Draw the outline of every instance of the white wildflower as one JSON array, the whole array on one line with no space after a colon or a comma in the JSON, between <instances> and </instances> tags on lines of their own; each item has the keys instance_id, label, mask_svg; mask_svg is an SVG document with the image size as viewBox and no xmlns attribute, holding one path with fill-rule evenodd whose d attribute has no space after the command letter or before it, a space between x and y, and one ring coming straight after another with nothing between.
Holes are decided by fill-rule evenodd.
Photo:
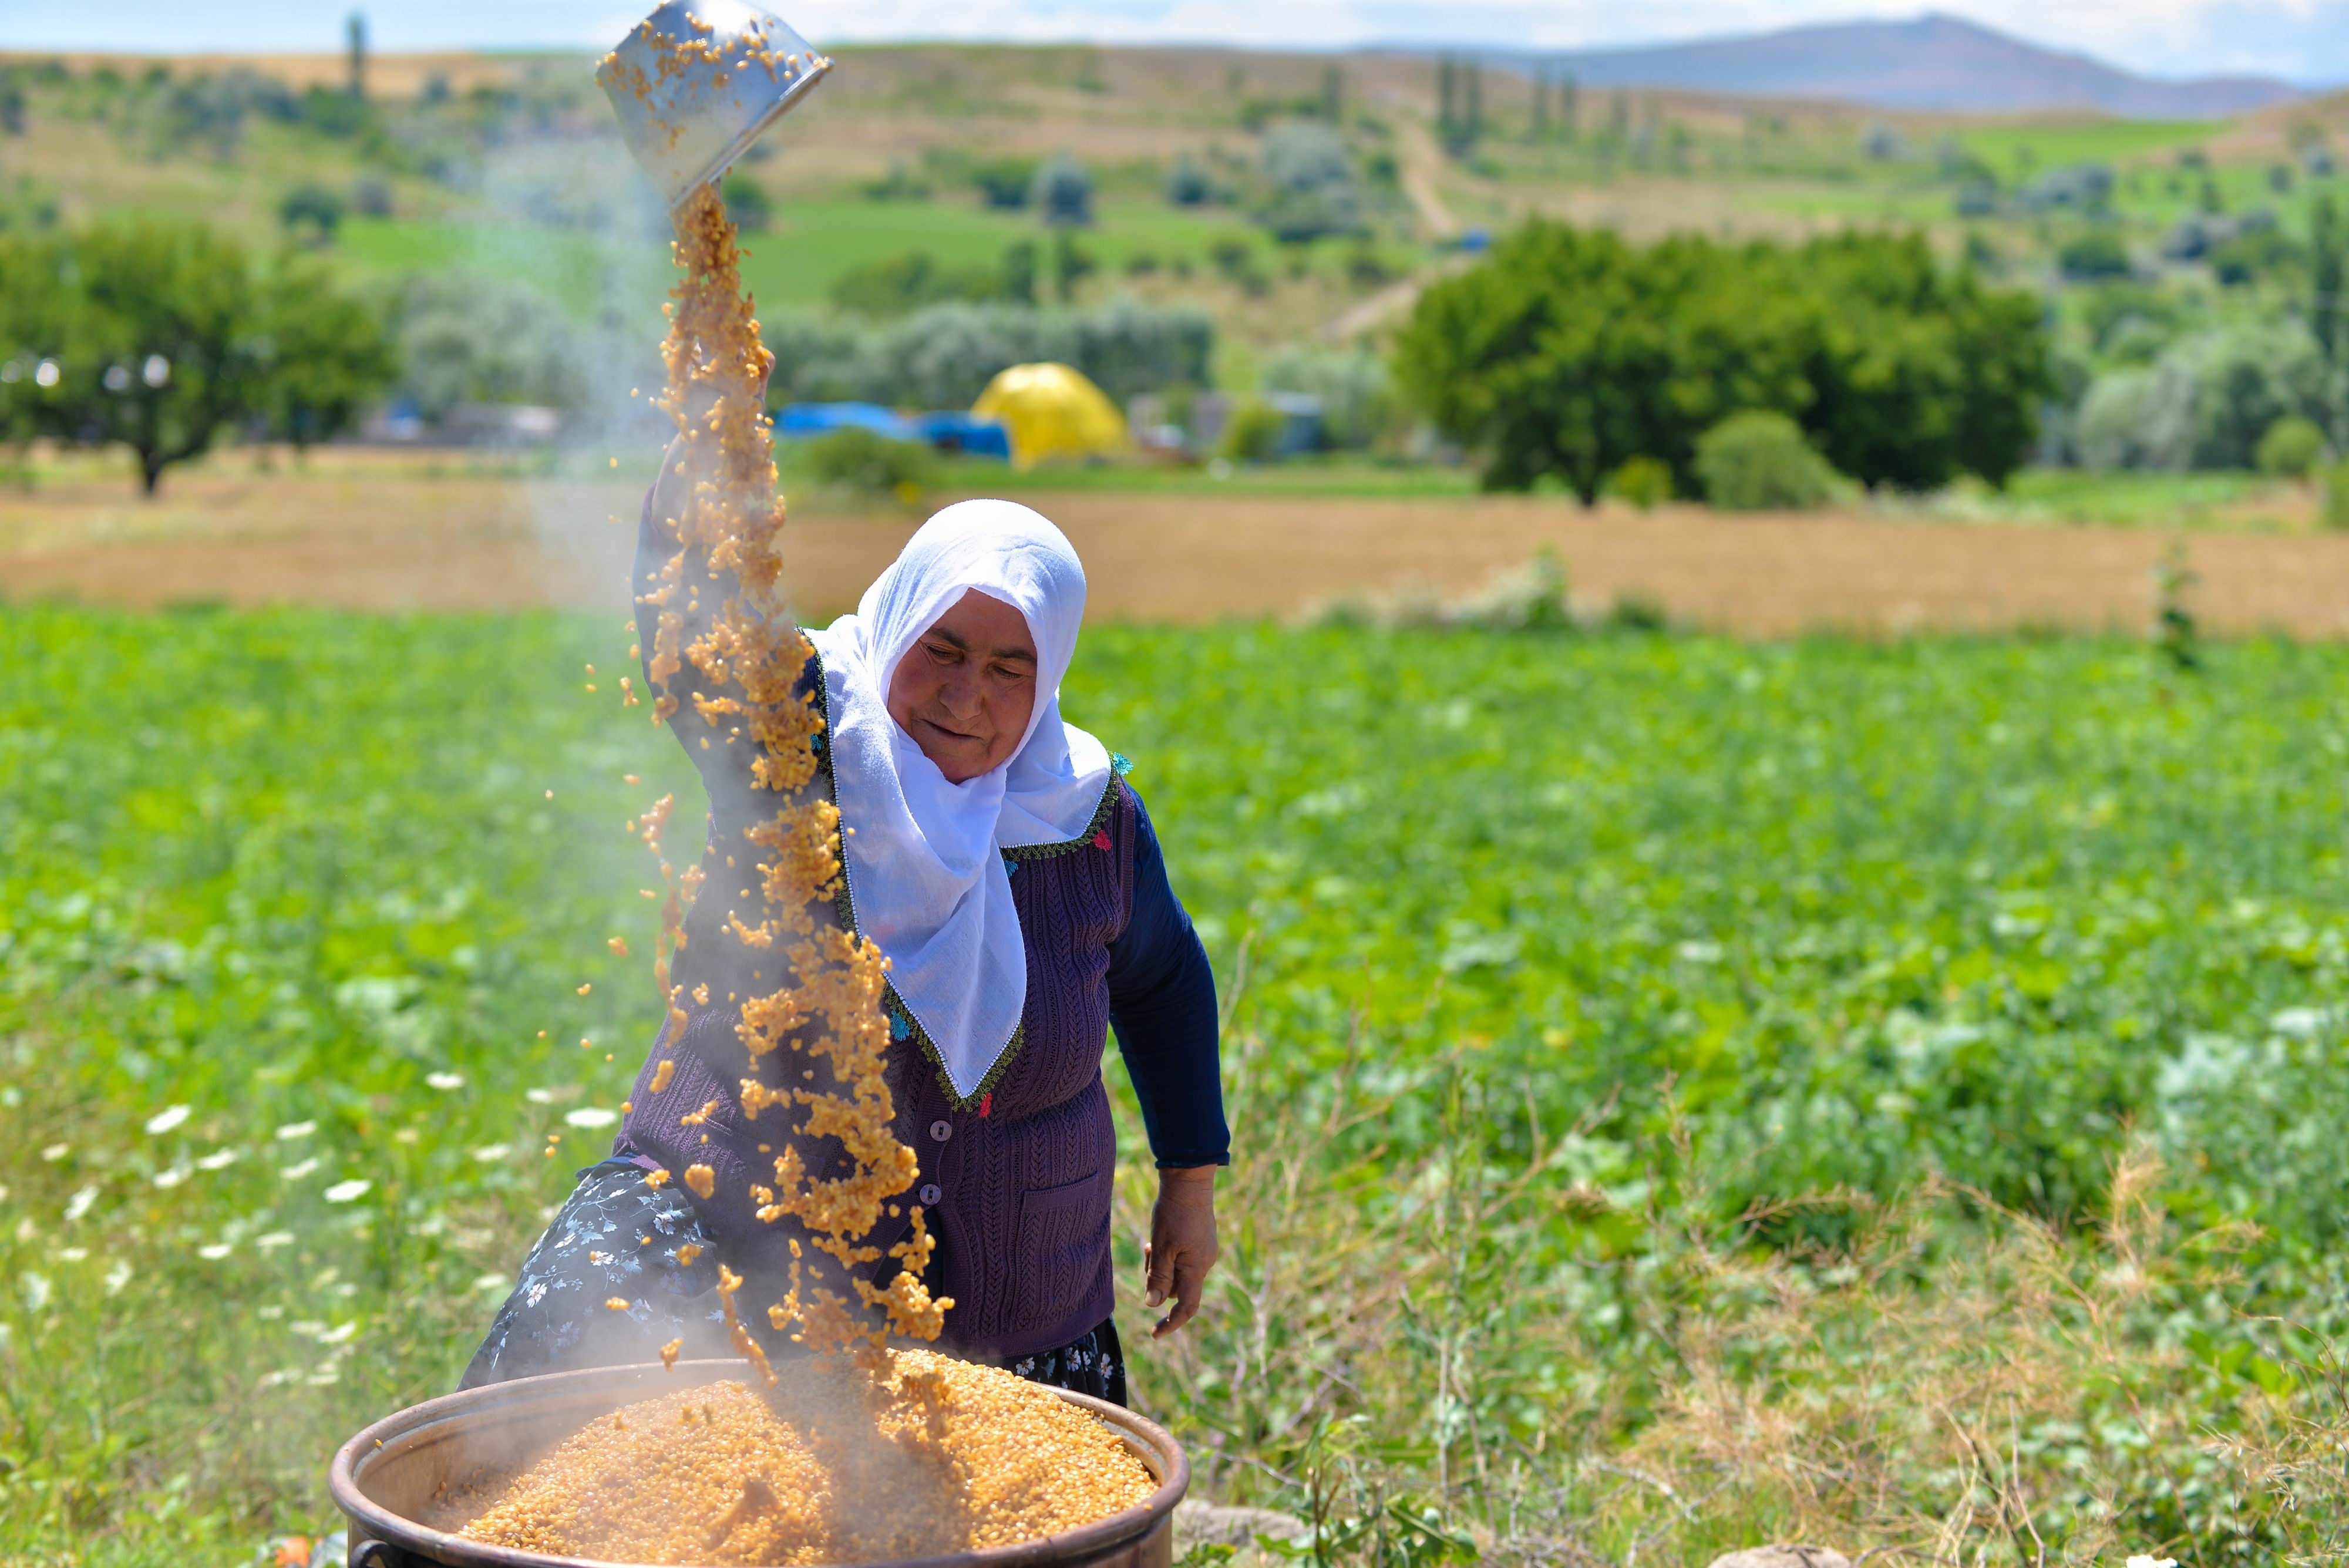
<instances>
[{"instance_id":1,"label":"white wildflower","mask_svg":"<svg viewBox=\"0 0 2349 1568\"><path fill-rule=\"evenodd\" d=\"M482 1147L471 1151L471 1157L474 1160L484 1163L492 1163L505 1159L511 1152L510 1145L498 1143Z\"/></svg>"},{"instance_id":2,"label":"white wildflower","mask_svg":"<svg viewBox=\"0 0 2349 1568\"><path fill-rule=\"evenodd\" d=\"M564 1119L566 1124L575 1128L591 1129L609 1127L619 1119L616 1111L599 1107L584 1107L566 1113Z\"/></svg>"},{"instance_id":3,"label":"white wildflower","mask_svg":"<svg viewBox=\"0 0 2349 1568\"><path fill-rule=\"evenodd\" d=\"M52 1163L61 1160L70 1153L71 1147L68 1143L60 1142L45 1147L41 1151L40 1157L43 1161Z\"/></svg>"},{"instance_id":4,"label":"white wildflower","mask_svg":"<svg viewBox=\"0 0 2349 1568\"><path fill-rule=\"evenodd\" d=\"M284 1369L268 1373L260 1381L263 1387L275 1386L296 1380L302 1375L295 1369Z\"/></svg>"},{"instance_id":5,"label":"white wildflower","mask_svg":"<svg viewBox=\"0 0 2349 1568\"><path fill-rule=\"evenodd\" d=\"M265 1251L290 1244L295 1240L290 1231L279 1231L266 1233L255 1239L254 1244L258 1249Z\"/></svg>"},{"instance_id":6,"label":"white wildflower","mask_svg":"<svg viewBox=\"0 0 2349 1568\"><path fill-rule=\"evenodd\" d=\"M348 1342L355 1337L358 1327L357 1321L352 1320L339 1324L329 1330L325 1330L314 1335L317 1343L326 1345L338 1345Z\"/></svg>"},{"instance_id":7,"label":"white wildflower","mask_svg":"<svg viewBox=\"0 0 2349 1568\"><path fill-rule=\"evenodd\" d=\"M2178 1568L2175 1559L2158 1559L2147 1554L2137 1554L2129 1557L2127 1561L2126 1568Z\"/></svg>"},{"instance_id":8,"label":"white wildflower","mask_svg":"<svg viewBox=\"0 0 2349 1568\"><path fill-rule=\"evenodd\" d=\"M473 1290L482 1293L502 1293L510 1289L512 1282L510 1277L500 1273L492 1272L481 1275L474 1282Z\"/></svg>"},{"instance_id":9,"label":"white wildflower","mask_svg":"<svg viewBox=\"0 0 2349 1568\"><path fill-rule=\"evenodd\" d=\"M558 1090L547 1087L533 1087L525 1091L525 1099L534 1105L552 1105L558 1097Z\"/></svg>"},{"instance_id":10,"label":"white wildflower","mask_svg":"<svg viewBox=\"0 0 2349 1568\"><path fill-rule=\"evenodd\" d=\"M76 1191L69 1199L64 1212L64 1220L68 1223L79 1220L91 1208L98 1194L98 1188L94 1183L83 1187Z\"/></svg>"},{"instance_id":11,"label":"white wildflower","mask_svg":"<svg viewBox=\"0 0 2349 1568\"><path fill-rule=\"evenodd\" d=\"M319 1166L319 1160L314 1157L287 1167L282 1168L280 1173L282 1179L302 1179L315 1173Z\"/></svg>"},{"instance_id":12,"label":"white wildflower","mask_svg":"<svg viewBox=\"0 0 2349 1568\"><path fill-rule=\"evenodd\" d=\"M27 1272L21 1276L23 1293L29 1312L38 1313L44 1310L51 1296L51 1282L47 1277L36 1272Z\"/></svg>"},{"instance_id":13,"label":"white wildflower","mask_svg":"<svg viewBox=\"0 0 2349 1568\"><path fill-rule=\"evenodd\" d=\"M153 1185L160 1189L170 1189L184 1182L191 1172L191 1168L184 1164L179 1164L159 1173L153 1179Z\"/></svg>"},{"instance_id":14,"label":"white wildflower","mask_svg":"<svg viewBox=\"0 0 2349 1568\"><path fill-rule=\"evenodd\" d=\"M146 1132L150 1135L161 1135L178 1127L189 1118L191 1110L189 1106L182 1104L170 1106L148 1119L144 1125Z\"/></svg>"},{"instance_id":15,"label":"white wildflower","mask_svg":"<svg viewBox=\"0 0 2349 1568\"><path fill-rule=\"evenodd\" d=\"M207 1261L217 1262L230 1255L233 1247L226 1243L212 1243L197 1248L199 1257Z\"/></svg>"},{"instance_id":16,"label":"white wildflower","mask_svg":"<svg viewBox=\"0 0 2349 1568\"><path fill-rule=\"evenodd\" d=\"M464 1076L457 1073L444 1070L428 1074L425 1080L429 1086L440 1091L453 1091L462 1087L465 1082Z\"/></svg>"},{"instance_id":17,"label":"white wildflower","mask_svg":"<svg viewBox=\"0 0 2349 1568\"><path fill-rule=\"evenodd\" d=\"M280 1141L291 1141L308 1137L316 1131L317 1124L314 1119L282 1125L275 1129L274 1137Z\"/></svg>"},{"instance_id":18,"label":"white wildflower","mask_svg":"<svg viewBox=\"0 0 2349 1568\"><path fill-rule=\"evenodd\" d=\"M86 1261L89 1255L88 1249L85 1247L77 1246L62 1249L57 1255L61 1261L71 1262Z\"/></svg>"},{"instance_id":19,"label":"white wildflower","mask_svg":"<svg viewBox=\"0 0 2349 1568\"><path fill-rule=\"evenodd\" d=\"M104 1293L109 1296L116 1295L129 1283L133 1274L133 1270L127 1262L118 1261L103 1278Z\"/></svg>"},{"instance_id":20,"label":"white wildflower","mask_svg":"<svg viewBox=\"0 0 2349 1568\"><path fill-rule=\"evenodd\" d=\"M240 1158L239 1151L232 1147L223 1147L196 1161L196 1168L207 1171L216 1171L224 1168Z\"/></svg>"},{"instance_id":21,"label":"white wildflower","mask_svg":"<svg viewBox=\"0 0 2349 1568\"><path fill-rule=\"evenodd\" d=\"M326 1189L324 1196L327 1202L339 1204L352 1202L370 1189L371 1181L361 1179L353 1179L337 1183Z\"/></svg>"}]
</instances>

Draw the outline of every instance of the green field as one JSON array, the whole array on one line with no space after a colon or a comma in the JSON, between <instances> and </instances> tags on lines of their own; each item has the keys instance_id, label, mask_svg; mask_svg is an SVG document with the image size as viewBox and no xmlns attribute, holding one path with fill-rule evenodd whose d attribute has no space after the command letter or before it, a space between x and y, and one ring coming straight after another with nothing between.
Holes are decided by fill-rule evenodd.
<instances>
[{"instance_id":1,"label":"green field","mask_svg":"<svg viewBox=\"0 0 2349 1568\"><path fill-rule=\"evenodd\" d=\"M1139 1397L1194 1445L1202 1487L1226 1498L1330 1510L1325 1561L1696 1562L1724 1547L1803 1535L1858 1551L1940 1539L1945 1562L2118 1561L2126 1550L2241 1564L2338 1551L2349 1515L2336 1476L2344 1411L2324 1373L2349 1178L2343 1162L2349 662L2340 649L2262 641L2212 649L2189 676L2133 642L2027 639L1754 644L1675 637L1294 630L1091 633L1065 703L1132 757L1232 1007L1226 1061L1239 1154L1223 1200L1226 1260L1192 1335L1138 1355ZM652 867L622 824L689 775L667 738L614 706L615 626L553 617L379 618L17 608L1 615L0 1074L0 1535L10 1564L243 1561L268 1534L325 1524L325 1456L362 1420L449 1386L529 1238L600 1143L657 1011L645 971ZM1119 1229L1125 1272L1146 1187L1129 1170Z\"/></svg>"}]
</instances>

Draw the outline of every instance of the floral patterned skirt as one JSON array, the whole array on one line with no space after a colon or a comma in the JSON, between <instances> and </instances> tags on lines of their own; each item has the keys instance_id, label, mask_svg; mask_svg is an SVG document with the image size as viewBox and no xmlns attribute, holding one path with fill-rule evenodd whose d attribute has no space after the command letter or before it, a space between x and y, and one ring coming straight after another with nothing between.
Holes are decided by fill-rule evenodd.
<instances>
[{"instance_id":1,"label":"floral patterned skirt","mask_svg":"<svg viewBox=\"0 0 2349 1568\"><path fill-rule=\"evenodd\" d=\"M699 1216L682 1192L646 1185L643 1167L616 1157L591 1167L523 1262L517 1284L499 1310L460 1383L465 1388L562 1369L650 1362L672 1340L680 1341L683 1358L723 1357L732 1354L717 1291L720 1253ZM1064 1347L1013 1360L1007 1368L1022 1378L1125 1405L1128 1392L1122 1348L1112 1319ZM691 1248L691 1262L679 1262L679 1251Z\"/></svg>"}]
</instances>

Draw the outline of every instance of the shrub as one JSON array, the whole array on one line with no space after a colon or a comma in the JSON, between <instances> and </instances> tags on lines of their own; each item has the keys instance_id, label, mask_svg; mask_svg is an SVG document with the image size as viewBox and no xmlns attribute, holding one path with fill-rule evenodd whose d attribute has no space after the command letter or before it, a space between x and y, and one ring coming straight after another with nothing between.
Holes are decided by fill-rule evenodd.
<instances>
[{"instance_id":1,"label":"shrub","mask_svg":"<svg viewBox=\"0 0 2349 1568\"><path fill-rule=\"evenodd\" d=\"M2261 472L2281 477L2305 479L2312 473L2323 455L2325 442L2322 430L2312 421L2295 414L2276 421L2261 439L2255 454Z\"/></svg>"},{"instance_id":2,"label":"shrub","mask_svg":"<svg viewBox=\"0 0 2349 1568\"><path fill-rule=\"evenodd\" d=\"M1286 428L1286 418L1278 410L1261 399L1251 398L1243 400L1232 407L1219 442L1220 454L1235 461L1256 462L1268 462L1278 455L1279 444Z\"/></svg>"},{"instance_id":3,"label":"shrub","mask_svg":"<svg viewBox=\"0 0 2349 1568\"><path fill-rule=\"evenodd\" d=\"M1269 193L1259 217L1279 240L1293 244L1330 234L1358 233L1361 227L1359 182L1352 157L1342 139L1326 125L1301 122L1280 126L1267 138L1263 166Z\"/></svg>"},{"instance_id":4,"label":"shrub","mask_svg":"<svg viewBox=\"0 0 2349 1568\"><path fill-rule=\"evenodd\" d=\"M868 430L851 426L812 438L797 446L793 466L818 484L873 496L890 495L911 504L936 484L938 466L935 454L925 445L895 440Z\"/></svg>"},{"instance_id":5,"label":"shrub","mask_svg":"<svg viewBox=\"0 0 2349 1568\"><path fill-rule=\"evenodd\" d=\"M2127 277L2132 269L2129 256L2121 237L2111 230L2100 228L2086 232L2064 243L2059 254L2059 265L2065 278L2086 281Z\"/></svg>"},{"instance_id":6,"label":"shrub","mask_svg":"<svg viewBox=\"0 0 2349 1568\"><path fill-rule=\"evenodd\" d=\"M1084 165L1067 154L1059 155L1038 168L1031 183L1030 199L1040 216L1048 223L1062 225L1087 225L1092 222L1093 180Z\"/></svg>"},{"instance_id":7,"label":"shrub","mask_svg":"<svg viewBox=\"0 0 2349 1568\"><path fill-rule=\"evenodd\" d=\"M2327 370L2310 333L2296 325L2247 328L2215 328L2179 341L2165 350L2151 369L2116 371L2096 379L2079 408L2076 438L2081 462L2089 467L2185 470L2253 468L2262 439L2280 421L2295 416L2315 421L2327 413Z\"/></svg>"},{"instance_id":8,"label":"shrub","mask_svg":"<svg viewBox=\"0 0 2349 1568\"><path fill-rule=\"evenodd\" d=\"M280 202L278 214L281 223L289 230L324 239L331 238L345 213L344 197L330 188L313 182L306 182L291 189Z\"/></svg>"},{"instance_id":9,"label":"shrub","mask_svg":"<svg viewBox=\"0 0 2349 1568\"><path fill-rule=\"evenodd\" d=\"M1019 210L1027 207L1040 166L1038 159L1009 155L981 161L971 166L969 178L988 207L1005 210Z\"/></svg>"},{"instance_id":10,"label":"shrub","mask_svg":"<svg viewBox=\"0 0 2349 1568\"><path fill-rule=\"evenodd\" d=\"M1605 486L1606 493L1644 512L1673 499L1675 489L1671 466L1655 458L1642 455L1630 458L1610 475Z\"/></svg>"},{"instance_id":11,"label":"shrub","mask_svg":"<svg viewBox=\"0 0 2349 1568\"><path fill-rule=\"evenodd\" d=\"M1751 410L1733 415L1706 432L1698 441L1695 466L1708 503L1723 510L1796 509L1823 505L1845 493L1850 486L1806 440L1800 428L1785 415L1765 410Z\"/></svg>"},{"instance_id":12,"label":"shrub","mask_svg":"<svg viewBox=\"0 0 2349 1568\"><path fill-rule=\"evenodd\" d=\"M1218 199L1219 192L1210 172L1187 151L1179 155L1165 177L1163 188L1164 198L1171 204L1181 207L1194 207L1206 204Z\"/></svg>"}]
</instances>

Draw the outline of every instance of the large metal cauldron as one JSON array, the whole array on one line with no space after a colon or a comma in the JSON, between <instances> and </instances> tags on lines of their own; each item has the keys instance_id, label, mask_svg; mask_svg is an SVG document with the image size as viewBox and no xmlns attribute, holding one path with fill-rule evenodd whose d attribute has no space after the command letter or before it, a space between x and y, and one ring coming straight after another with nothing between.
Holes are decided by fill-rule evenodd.
<instances>
[{"instance_id":1,"label":"large metal cauldron","mask_svg":"<svg viewBox=\"0 0 2349 1568\"><path fill-rule=\"evenodd\" d=\"M336 1454L329 1475L332 1497L349 1521L347 1568L420 1568L434 1563L459 1568L565 1568L587 1561L506 1549L461 1539L453 1533L466 1520L441 1498L469 1485L493 1485L528 1467L557 1442L616 1407L680 1389L746 1376L740 1360L681 1361L672 1373L656 1365L593 1369L516 1380L454 1394L400 1411L359 1432ZM1112 1425L1161 1484L1147 1502L1098 1522L1035 1542L875 1568L1171 1568L1173 1511L1188 1487L1188 1459L1164 1429L1123 1408L1074 1394L1053 1390Z\"/></svg>"}]
</instances>

